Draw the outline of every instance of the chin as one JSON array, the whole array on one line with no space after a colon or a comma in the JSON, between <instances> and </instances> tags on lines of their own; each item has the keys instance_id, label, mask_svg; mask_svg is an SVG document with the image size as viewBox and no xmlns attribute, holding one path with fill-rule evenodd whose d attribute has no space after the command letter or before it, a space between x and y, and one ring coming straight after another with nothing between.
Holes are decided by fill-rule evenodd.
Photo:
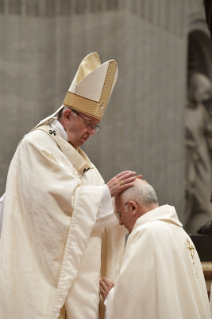
<instances>
[{"instance_id":1,"label":"chin","mask_svg":"<svg viewBox=\"0 0 212 319\"><path fill-rule=\"evenodd\" d=\"M86 141L85 140L81 140L81 139L76 143L77 147L78 147L82 146Z\"/></svg>"},{"instance_id":2,"label":"chin","mask_svg":"<svg viewBox=\"0 0 212 319\"><path fill-rule=\"evenodd\" d=\"M87 141L82 141L84 142L78 143L78 147L80 147Z\"/></svg>"}]
</instances>

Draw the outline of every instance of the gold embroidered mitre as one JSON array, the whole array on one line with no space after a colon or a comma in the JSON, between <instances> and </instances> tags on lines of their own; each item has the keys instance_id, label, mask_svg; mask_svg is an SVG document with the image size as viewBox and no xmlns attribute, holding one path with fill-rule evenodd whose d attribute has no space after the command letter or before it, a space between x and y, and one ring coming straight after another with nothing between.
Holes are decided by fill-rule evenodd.
<instances>
[{"instance_id":1,"label":"gold embroidered mitre","mask_svg":"<svg viewBox=\"0 0 212 319\"><path fill-rule=\"evenodd\" d=\"M63 105L74 109L78 111L98 119L101 120L103 116L116 82L117 81L118 71L117 63L113 60L110 60L102 64L101 63L98 55L96 52L90 54L84 58L79 67L77 72L64 100Z\"/></svg>"}]
</instances>

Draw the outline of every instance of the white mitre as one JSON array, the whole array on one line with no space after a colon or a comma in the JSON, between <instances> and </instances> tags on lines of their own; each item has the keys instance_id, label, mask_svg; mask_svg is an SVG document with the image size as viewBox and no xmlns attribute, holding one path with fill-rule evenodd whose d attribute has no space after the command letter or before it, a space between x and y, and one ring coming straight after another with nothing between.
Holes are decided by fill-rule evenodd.
<instances>
[{"instance_id":1,"label":"white mitre","mask_svg":"<svg viewBox=\"0 0 212 319\"><path fill-rule=\"evenodd\" d=\"M114 60L110 60L102 64L101 63L98 54L95 52L86 56L82 61L75 76L67 93L62 106L53 114L41 121L37 126L46 124L50 124L54 119L53 119L64 106L72 108L80 112L101 120L103 116L115 85L117 80L118 74L118 68L117 64Z\"/></svg>"}]
</instances>

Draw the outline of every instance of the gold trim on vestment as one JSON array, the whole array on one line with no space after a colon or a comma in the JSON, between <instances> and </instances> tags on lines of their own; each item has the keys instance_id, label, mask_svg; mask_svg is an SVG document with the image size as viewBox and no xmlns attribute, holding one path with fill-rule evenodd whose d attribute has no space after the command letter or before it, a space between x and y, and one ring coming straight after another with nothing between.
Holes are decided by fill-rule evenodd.
<instances>
[{"instance_id":1,"label":"gold trim on vestment","mask_svg":"<svg viewBox=\"0 0 212 319\"><path fill-rule=\"evenodd\" d=\"M40 130L45 132L53 139L60 149L65 155L72 164L79 174L83 175L89 170L94 168L93 164L90 162L88 158L82 150L79 147L77 151L72 145L62 138L60 134L55 130L52 130L50 126L48 125L42 125L38 127L34 130Z\"/></svg>"},{"instance_id":2,"label":"gold trim on vestment","mask_svg":"<svg viewBox=\"0 0 212 319\"><path fill-rule=\"evenodd\" d=\"M66 315L65 304L61 309L60 311L60 315L59 315L58 319L66 319Z\"/></svg>"},{"instance_id":3,"label":"gold trim on vestment","mask_svg":"<svg viewBox=\"0 0 212 319\"><path fill-rule=\"evenodd\" d=\"M63 103L65 106L73 108L83 113L98 119L101 120L103 116L106 109L109 98L110 98L112 86L114 81L115 73L116 73L117 65L115 61L110 61L105 79L105 82L103 87L101 96L100 101L95 101L78 95L74 93L68 91Z\"/></svg>"},{"instance_id":4,"label":"gold trim on vestment","mask_svg":"<svg viewBox=\"0 0 212 319\"><path fill-rule=\"evenodd\" d=\"M197 278L198 278L197 270L195 265L194 258L195 253L196 249L195 248L188 239L188 237L186 241L187 247L191 255L192 260L194 268L195 268L195 270Z\"/></svg>"}]
</instances>

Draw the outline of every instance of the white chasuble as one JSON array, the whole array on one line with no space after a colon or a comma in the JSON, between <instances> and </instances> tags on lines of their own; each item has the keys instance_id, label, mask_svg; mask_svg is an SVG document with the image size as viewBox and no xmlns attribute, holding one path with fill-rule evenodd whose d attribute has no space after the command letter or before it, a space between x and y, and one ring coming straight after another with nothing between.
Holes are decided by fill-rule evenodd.
<instances>
[{"instance_id":1,"label":"white chasuble","mask_svg":"<svg viewBox=\"0 0 212 319\"><path fill-rule=\"evenodd\" d=\"M1 241L0 264L0 319L57 319L61 309L66 303L67 319L74 319L82 318L91 319L98 319L99 295L98 291L101 262L101 229L93 229L98 217L104 183L99 173L83 152L79 150L80 154L66 141L58 147L57 143L48 133L41 130L35 130L24 137L14 156L10 166L7 180ZM76 165L67 158L75 152L78 154L75 159ZM70 154L66 156L61 149L70 147ZM84 173L77 170L79 160Z\"/></svg>"},{"instance_id":2,"label":"white chasuble","mask_svg":"<svg viewBox=\"0 0 212 319\"><path fill-rule=\"evenodd\" d=\"M168 205L164 205L145 214L138 219L128 239L123 263L119 276L115 282L115 286L110 292L106 303L107 315L107 319L207 319L211 318L209 303L201 264L196 250L190 238L182 228L174 208Z\"/></svg>"}]
</instances>

